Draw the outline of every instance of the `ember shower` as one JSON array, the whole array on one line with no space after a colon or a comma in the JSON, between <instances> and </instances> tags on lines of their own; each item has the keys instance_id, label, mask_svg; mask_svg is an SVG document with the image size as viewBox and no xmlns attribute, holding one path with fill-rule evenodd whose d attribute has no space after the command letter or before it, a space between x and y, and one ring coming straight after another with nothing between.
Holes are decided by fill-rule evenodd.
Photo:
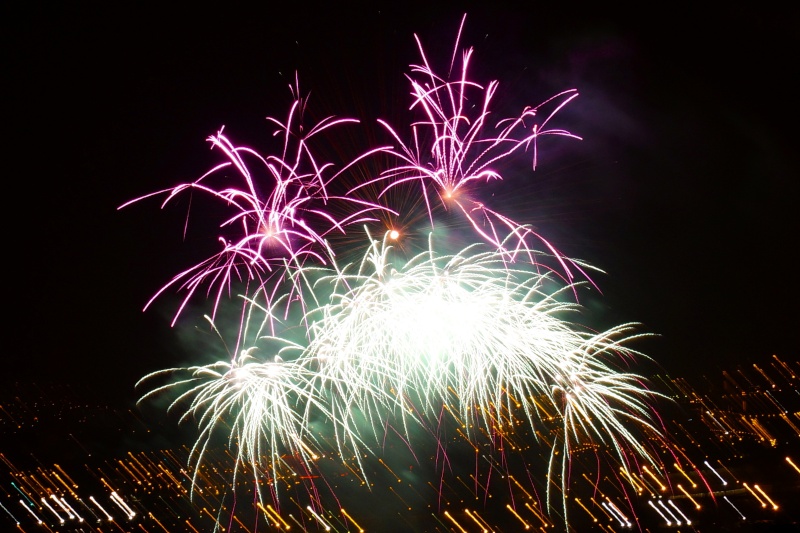
<instances>
[{"instance_id":1,"label":"ember shower","mask_svg":"<svg viewBox=\"0 0 800 533\"><path fill-rule=\"evenodd\" d=\"M588 446L625 476L659 466L659 459L640 440L641 432L660 435L651 401L656 395L638 374L623 371L634 359L646 357L630 345L641 336L637 324L622 324L601 332L582 325L578 287L594 283L589 273L596 268L567 256L523 220L512 219L481 194L484 184L505 178L500 171L512 162L534 175L548 137L580 138L557 126L560 110L579 94L571 88L526 108L517 116L499 118L492 113L498 82L485 83L469 77L472 48L460 49L460 29L449 65L434 69L416 35L420 61L407 72L413 123L406 130L376 118L388 140L347 161L327 161L316 148L318 142L335 143L340 131L362 125L357 119L330 116L312 124L307 118L308 100L295 80L289 112L284 119L267 118L275 132L276 148L267 154L234 143L222 129L207 139L220 154L220 163L197 179L136 198L121 207L160 197L162 209L185 195L206 195L228 213L218 221L218 252L180 272L153 296L145 308L168 291L182 294L175 321L196 298L210 301L209 326L229 346L229 357L212 364L166 369L145 376L138 385L150 386L140 402L162 394L172 395L171 407L199 426L191 457L194 473L215 446L228 446L233 453L233 482L244 477L252 481L261 510L265 505L279 517L284 503L280 480L287 470L320 480L319 457L335 455L345 469L369 483L365 459L383 460L381 443L390 432L400 437L412 453L419 433L439 440L443 464L447 445L442 432L446 424L457 425L461 439L474 446L490 443L492 469L507 464L503 446L522 425L532 434L556 420L555 438L536 438L548 450L545 508L555 510L566 520L572 455ZM224 331L217 321L222 306L238 305L235 331ZM460 236L470 235L468 245L454 247L443 230L460 218ZM309 513L324 521L316 490L327 483L318 480L310 490ZM409 205L423 211L424 228L403 225ZM374 160L390 163L367 177L357 169ZM424 245L415 249L405 244L413 232ZM203 213L190 212L187 226Z\"/></svg>"}]
</instances>

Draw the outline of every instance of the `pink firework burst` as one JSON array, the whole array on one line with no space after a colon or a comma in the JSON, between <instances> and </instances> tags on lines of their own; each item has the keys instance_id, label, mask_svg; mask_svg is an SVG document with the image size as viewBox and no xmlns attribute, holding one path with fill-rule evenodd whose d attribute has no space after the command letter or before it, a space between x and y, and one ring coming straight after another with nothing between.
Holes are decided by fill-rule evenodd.
<instances>
[{"instance_id":1,"label":"pink firework burst","mask_svg":"<svg viewBox=\"0 0 800 533\"><path fill-rule=\"evenodd\" d=\"M491 208L476 198L475 191L479 184L502 179L498 165L509 157L522 152L530 153L532 170L536 168L538 156L537 141L542 136L559 136L581 139L567 130L550 127L550 123L557 113L579 94L573 89L564 91L535 106L528 106L517 116L492 121L491 103L498 86L497 80L484 86L468 78L472 47L463 51L460 71L457 76L441 77L432 68L419 38L414 35L423 63L411 66L411 72L407 77L411 83L413 102L409 109L419 111L423 117L411 125L412 139L410 143L405 142L394 128L385 121L379 120L400 148L390 151L401 161L398 165L383 171L379 177L357 186L354 190L371 184L384 183L381 195L400 185L417 182L421 187L432 224L435 204L460 212L483 239L493 245L512 262L522 251L533 263L537 262L530 252L534 241L541 243L560 263L564 276L570 281L574 279L573 269L585 274L576 262L567 258L531 227L516 221ZM466 15L462 19L450 66L452 74Z\"/></svg>"},{"instance_id":2,"label":"pink firework burst","mask_svg":"<svg viewBox=\"0 0 800 533\"><path fill-rule=\"evenodd\" d=\"M259 293L265 295L268 306L279 299L285 302L287 314L290 303L304 300L301 280L291 274L308 261L326 265L335 255L326 238L333 232L345 233L347 226L375 220L371 214L386 207L347 195L330 195L328 191L330 183L361 160L386 148L377 148L361 154L334 173L333 163L320 161L310 146L313 139L334 127L358 123L357 119L328 116L309 127L303 122L308 98L301 98L297 81L291 88L293 101L285 122L269 117L268 121L277 127L274 136L282 140L280 155L261 155L252 148L235 145L221 130L207 139L213 148L224 152L225 161L215 166L196 180L136 198L122 205L120 209L147 198L166 195L162 208L179 195L193 191L201 191L222 202L233 213L220 223L219 250L210 257L177 274L146 303L145 310L161 295L172 288L186 293L173 319L173 325L195 293L205 286L205 298L213 298L213 317L223 297L232 295L235 284L244 284L243 295L253 283ZM278 297L279 292L287 281L290 285L288 296ZM347 209L332 207L344 203Z\"/></svg>"}]
</instances>

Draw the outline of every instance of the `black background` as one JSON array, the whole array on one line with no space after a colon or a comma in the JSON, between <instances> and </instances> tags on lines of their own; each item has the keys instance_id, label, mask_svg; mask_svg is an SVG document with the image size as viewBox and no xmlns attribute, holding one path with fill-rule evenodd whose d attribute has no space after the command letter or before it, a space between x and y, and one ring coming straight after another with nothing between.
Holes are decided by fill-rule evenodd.
<instances>
[{"instance_id":1,"label":"black background","mask_svg":"<svg viewBox=\"0 0 800 533\"><path fill-rule=\"evenodd\" d=\"M4 381L53 380L91 386L113 398L132 399L136 380L148 371L190 363L193 355L169 323L174 308L168 299L142 314L144 303L175 274L192 263L192 243L181 244L183 212L144 202L118 212L117 207L135 197L196 178L221 160L204 139L221 128L239 143L258 148L272 146L266 116L283 118L290 102L289 85L298 71L301 88L321 115L355 116L375 132L377 118L402 119L411 99L404 73L419 60L415 32L437 65L449 60L462 14L468 13L461 45L475 47L473 78L501 82L496 101L513 113L565 89L577 88L581 95L563 111L564 123L584 140L542 144L538 169L530 173L526 163L502 185L512 212L523 202L532 224L567 255L587 260L608 272L595 279L605 295L591 304L608 325L633 320L658 336L639 347L672 374L690 375L737 363L748 364L773 355L796 361L798 322L796 276L798 165L796 125L797 16L766 4L699 12L679 4L631 8L588 7L580 3L529 2L522 8L493 4L474 7L403 3L362 7L340 4L257 7L88 3L3 6L5 248Z\"/></svg>"}]
</instances>

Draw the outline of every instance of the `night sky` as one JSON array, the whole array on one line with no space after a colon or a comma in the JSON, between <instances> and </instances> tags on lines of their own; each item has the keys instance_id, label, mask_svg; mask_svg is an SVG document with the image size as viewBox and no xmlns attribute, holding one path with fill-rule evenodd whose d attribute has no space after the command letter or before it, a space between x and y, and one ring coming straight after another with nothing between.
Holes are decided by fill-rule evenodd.
<instances>
[{"instance_id":1,"label":"night sky","mask_svg":"<svg viewBox=\"0 0 800 533\"><path fill-rule=\"evenodd\" d=\"M796 271L798 177L800 173L796 128L798 21L789 14L750 7L703 13L679 7L587 8L581 3L528 2L529 7L436 8L430 3L391 2L388 7L289 7L148 7L79 3L2 7L4 111L3 168L6 206L4 381L57 380L86 384L125 400L135 397L134 382L148 371L191 363L192 352L182 341L191 325L169 328L174 302L166 298L143 314L143 305L172 276L197 261L204 242L182 242L183 210L147 201L118 212L117 207L132 198L197 178L222 159L204 140L222 127L237 143L264 150L275 146L265 116L284 118L292 98L288 88L298 72L302 92L311 91L309 106L322 115L359 117L366 131L380 133L376 120L384 117L405 133L410 88L403 74L419 59L413 35L417 34L437 65L449 60L462 14L468 13L461 45L475 47L472 76L479 82L500 81L496 101L514 113L571 87L581 93L558 118L583 141L543 141L536 171L525 157L497 191L512 211L524 203L527 220L567 255L586 260L607 272L594 278L604 296L591 300L591 309L610 325L634 320L658 336L637 346L671 374L691 375L773 356L797 360L798 310Z\"/></svg>"}]
</instances>

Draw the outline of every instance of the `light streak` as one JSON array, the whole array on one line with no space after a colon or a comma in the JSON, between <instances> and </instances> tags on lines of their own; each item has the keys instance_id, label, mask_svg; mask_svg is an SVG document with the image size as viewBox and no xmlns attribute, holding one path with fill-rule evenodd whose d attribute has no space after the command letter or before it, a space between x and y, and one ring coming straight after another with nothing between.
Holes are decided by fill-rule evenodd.
<instances>
[{"instance_id":1,"label":"light streak","mask_svg":"<svg viewBox=\"0 0 800 533\"><path fill-rule=\"evenodd\" d=\"M677 484L678 489L694 503L697 510L701 510L701 505L680 485L682 484Z\"/></svg>"},{"instance_id":2,"label":"light streak","mask_svg":"<svg viewBox=\"0 0 800 533\"><path fill-rule=\"evenodd\" d=\"M610 513L619 523L621 527L630 527L630 523L625 516L620 513L618 508L610 502L601 502L601 505L607 509Z\"/></svg>"},{"instance_id":3,"label":"light streak","mask_svg":"<svg viewBox=\"0 0 800 533\"><path fill-rule=\"evenodd\" d=\"M461 525L449 512L449 511L446 510L442 513L463 533L468 533Z\"/></svg>"},{"instance_id":4,"label":"light streak","mask_svg":"<svg viewBox=\"0 0 800 533\"><path fill-rule=\"evenodd\" d=\"M359 533L363 533L365 530L354 520L352 516L351 517L344 508L341 508L340 510L343 516L353 523L353 525L357 527L359 532Z\"/></svg>"},{"instance_id":5,"label":"light streak","mask_svg":"<svg viewBox=\"0 0 800 533\"><path fill-rule=\"evenodd\" d=\"M24 499L28 501L31 505L34 505L34 503L29 496L23 489L23 487L15 485L17 484L13 482L11 484L14 488L16 490L22 495ZM47 491L45 490L45 492L49 492Z\"/></svg>"},{"instance_id":6,"label":"light streak","mask_svg":"<svg viewBox=\"0 0 800 533\"><path fill-rule=\"evenodd\" d=\"M777 362L787 373L790 377L789 379L790 381L796 379L796 375L786 363L781 360L775 355L773 355L773 357Z\"/></svg>"},{"instance_id":7,"label":"light streak","mask_svg":"<svg viewBox=\"0 0 800 533\"><path fill-rule=\"evenodd\" d=\"M781 413L780 415L781 419L785 421L794 431L797 436L800 437L800 428L791 421L786 413Z\"/></svg>"},{"instance_id":8,"label":"light streak","mask_svg":"<svg viewBox=\"0 0 800 533\"><path fill-rule=\"evenodd\" d=\"M64 475L67 479L72 484L72 488L77 489L78 487L77 483L74 482L70 477L58 464L54 464L54 468L55 468Z\"/></svg>"},{"instance_id":9,"label":"light streak","mask_svg":"<svg viewBox=\"0 0 800 533\"><path fill-rule=\"evenodd\" d=\"M675 511L679 513L686 523L687 526L690 526L692 522L691 521L677 506L674 502L673 500L668 500L668 504L675 509Z\"/></svg>"},{"instance_id":10,"label":"light streak","mask_svg":"<svg viewBox=\"0 0 800 533\"><path fill-rule=\"evenodd\" d=\"M723 484L725 487L728 484L726 480L707 462L709 461L704 461L704 463L720 480Z\"/></svg>"},{"instance_id":11,"label":"light streak","mask_svg":"<svg viewBox=\"0 0 800 533\"><path fill-rule=\"evenodd\" d=\"M225 529L219 522L215 516L205 507L204 506L201 510L210 518L215 522L215 530L220 529L221 531L225 531ZM278 523L278 528L280 528L279 524Z\"/></svg>"},{"instance_id":12,"label":"light streak","mask_svg":"<svg viewBox=\"0 0 800 533\"><path fill-rule=\"evenodd\" d=\"M61 524L65 524L65 521L51 505L50 507L50 505L45 498L41 498L41 500L42 504L46 507L54 514Z\"/></svg>"},{"instance_id":13,"label":"light streak","mask_svg":"<svg viewBox=\"0 0 800 533\"><path fill-rule=\"evenodd\" d=\"M770 498L758 484L754 484L753 488L761 494L771 505L773 509L774 510L778 510L779 506Z\"/></svg>"},{"instance_id":14,"label":"light streak","mask_svg":"<svg viewBox=\"0 0 800 533\"><path fill-rule=\"evenodd\" d=\"M531 528L530 524L521 517L511 506L512 505L507 504L506 507L523 525L526 530L527 530Z\"/></svg>"},{"instance_id":15,"label":"light streak","mask_svg":"<svg viewBox=\"0 0 800 533\"><path fill-rule=\"evenodd\" d=\"M266 515L268 525L269 523L271 526L273 521L276 528L281 529L281 522L276 518L273 515L268 509L263 506L261 502L257 502L256 504L259 509Z\"/></svg>"},{"instance_id":16,"label":"light streak","mask_svg":"<svg viewBox=\"0 0 800 533\"><path fill-rule=\"evenodd\" d=\"M667 490L667 488L654 473L651 470L650 471L646 465L642 465L642 470L652 478L658 485L661 491L663 492Z\"/></svg>"},{"instance_id":17,"label":"light streak","mask_svg":"<svg viewBox=\"0 0 800 533\"><path fill-rule=\"evenodd\" d=\"M252 533L249 528L246 527L237 516L234 515L233 517L236 522L248 533ZM289 527L286 528L289 529Z\"/></svg>"},{"instance_id":18,"label":"light streak","mask_svg":"<svg viewBox=\"0 0 800 533\"><path fill-rule=\"evenodd\" d=\"M691 483L692 487L693 488L697 488L697 485L688 475L680 466L677 462L673 464L679 472Z\"/></svg>"},{"instance_id":19,"label":"light streak","mask_svg":"<svg viewBox=\"0 0 800 533\"><path fill-rule=\"evenodd\" d=\"M599 521L598 520L585 505L581 502L579 498L576 497L575 500L578 505L586 511L593 520L593 522L597 523Z\"/></svg>"},{"instance_id":20,"label":"light streak","mask_svg":"<svg viewBox=\"0 0 800 533\"><path fill-rule=\"evenodd\" d=\"M524 506L530 510L542 523L543 527L549 527L550 523L545 519L542 513L541 513L536 509L532 506L531 506L529 502L524 502Z\"/></svg>"},{"instance_id":21,"label":"light streak","mask_svg":"<svg viewBox=\"0 0 800 533\"><path fill-rule=\"evenodd\" d=\"M523 491L523 492L530 500L534 500L533 496L516 480L513 475L509 475L508 477L519 489Z\"/></svg>"},{"instance_id":22,"label":"light streak","mask_svg":"<svg viewBox=\"0 0 800 533\"><path fill-rule=\"evenodd\" d=\"M477 526L481 528L481 533L489 533L489 530L485 527L483 523L476 518L469 509L465 509L465 513Z\"/></svg>"},{"instance_id":23,"label":"light streak","mask_svg":"<svg viewBox=\"0 0 800 533\"><path fill-rule=\"evenodd\" d=\"M776 443L776 439L764 428L757 418L752 418L750 421L752 425L756 430L759 434L763 440L768 441L770 445L774 447Z\"/></svg>"},{"instance_id":24,"label":"light streak","mask_svg":"<svg viewBox=\"0 0 800 533\"><path fill-rule=\"evenodd\" d=\"M113 521L113 517L99 504L93 496L90 496L89 499L106 517L108 521Z\"/></svg>"},{"instance_id":25,"label":"light streak","mask_svg":"<svg viewBox=\"0 0 800 533\"><path fill-rule=\"evenodd\" d=\"M67 490L72 495L77 498L77 495L72 489L56 472L53 472L52 474L54 478L62 484Z\"/></svg>"},{"instance_id":26,"label":"light streak","mask_svg":"<svg viewBox=\"0 0 800 533\"><path fill-rule=\"evenodd\" d=\"M300 528L305 530L305 529L301 522L300 522L291 514L289 514L289 518L299 526Z\"/></svg>"},{"instance_id":27,"label":"light streak","mask_svg":"<svg viewBox=\"0 0 800 533\"><path fill-rule=\"evenodd\" d=\"M165 533L170 533L168 529L158 520L158 518L153 515L152 512L148 512L148 516L156 522L161 528Z\"/></svg>"},{"instance_id":28,"label":"light streak","mask_svg":"<svg viewBox=\"0 0 800 533\"><path fill-rule=\"evenodd\" d=\"M663 518L666 523L667 526L671 526L672 524L671 522L661 511L654 503L653 500L648 500L648 505L649 505Z\"/></svg>"},{"instance_id":29,"label":"light streak","mask_svg":"<svg viewBox=\"0 0 800 533\"><path fill-rule=\"evenodd\" d=\"M711 412L710 410L706 410L705 413L723 432L726 436L729 432L714 416Z\"/></svg>"},{"instance_id":30,"label":"light streak","mask_svg":"<svg viewBox=\"0 0 800 533\"><path fill-rule=\"evenodd\" d=\"M55 501L58 506L66 513L69 519L73 519L76 518L62 500L63 499L59 499L56 495L52 494L51 493L50 498L54 501Z\"/></svg>"},{"instance_id":31,"label":"light streak","mask_svg":"<svg viewBox=\"0 0 800 533\"><path fill-rule=\"evenodd\" d=\"M0 507L13 519L18 526L20 523L10 510L8 510L0 501Z\"/></svg>"},{"instance_id":32,"label":"light streak","mask_svg":"<svg viewBox=\"0 0 800 533\"><path fill-rule=\"evenodd\" d=\"M408 511L412 511L412 506L408 504L402 496L391 486L387 488L404 504Z\"/></svg>"},{"instance_id":33,"label":"light streak","mask_svg":"<svg viewBox=\"0 0 800 533\"><path fill-rule=\"evenodd\" d=\"M717 462L727 473L730 476L734 479L735 483L740 483L740 482L733 473L730 469L723 464L721 460L718 459Z\"/></svg>"},{"instance_id":34,"label":"light streak","mask_svg":"<svg viewBox=\"0 0 800 533\"><path fill-rule=\"evenodd\" d=\"M753 366L759 374L761 374L764 379L770 384L773 389L777 388L777 384L756 364L753 364Z\"/></svg>"},{"instance_id":35,"label":"light streak","mask_svg":"<svg viewBox=\"0 0 800 533\"><path fill-rule=\"evenodd\" d=\"M471 512L472 514L482 526L486 532L490 533L494 533L487 521L482 518L476 510L472 510ZM471 510L467 510L468 513Z\"/></svg>"},{"instance_id":36,"label":"light streak","mask_svg":"<svg viewBox=\"0 0 800 533\"><path fill-rule=\"evenodd\" d=\"M386 468L397 480L398 483L402 483L402 479L384 462L382 458L378 458L380 464Z\"/></svg>"},{"instance_id":37,"label":"light streak","mask_svg":"<svg viewBox=\"0 0 800 533\"><path fill-rule=\"evenodd\" d=\"M760 498L758 494L756 494L750 486L745 482L743 485L756 499L761 505L762 509L767 507L767 503Z\"/></svg>"},{"instance_id":38,"label":"light streak","mask_svg":"<svg viewBox=\"0 0 800 533\"><path fill-rule=\"evenodd\" d=\"M492 497L489 491L489 490L488 486L483 484L472 474L470 474L470 478L472 479L475 484L476 487L479 487L484 494L488 494L490 498Z\"/></svg>"},{"instance_id":39,"label":"light streak","mask_svg":"<svg viewBox=\"0 0 800 533\"><path fill-rule=\"evenodd\" d=\"M675 521L676 525L680 526L681 525L681 521L676 517L663 501L664 500L657 500L658 505L662 507L673 520Z\"/></svg>"},{"instance_id":40,"label":"light streak","mask_svg":"<svg viewBox=\"0 0 800 533\"><path fill-rule=\"evenodd\" d=\"M625 468L620 467L620 473L630 482L632 487L641 495L644 491L644 487L638 483L632 475L624 469Z\"/></svg>"},{"instance_id":41,"label":"light streak","mask_svg":"<svg viewBox=\"0 0 800 533\"><path fill-rule=\"evenodd\" d=\"M287 530L291 527L270 504L267 504L266 507L284 526Z\"/></svg>"},{"instance_id":42,"label":"light streak","mask_svg":"<svg viewBox=\"0 0 800 533\"><path fill-rule=\"evenodd\" d=\"M800 467L797 467L799 466L795 464L789 456L788 455L785 459L787 463L789 463L795 471L797 471L799 475L800 473Z\"/></svg>"},{"instance_id":43,"label":"light streak","mask_svg":"<svg viewBox=\"0 0 800 533\"><path fill-rule=\"evenodd\" d=\"M38 486L40 491L50 494L55 488L57 491L57 487L53 486L53 490L52 488L45 486L49 480L45 475L45 484L44 484L38 480L34 474L30 474L26 480L23 475L23 480L28 484L33 491L37 491L36 486ZM19 489L22 493L21 488Z\"/></svg>"},{"instance_id":44,"label":"light streak","mask_svg":"<svg viewBox=\"0 0 800 533\"><path fill-rule=\"evenodd\" d=\"M128 519L131 520L135 517L136 513L128 506L116 492L112 492L110 496L113 502L119 506L128 516Z\"/></svg>"},{"instance_id":45,"label":"light streak","mask_svg":"<svg viewBox=\"0 0 800 533\"><path fill-rule=\"evenodd\" d=\"M595 505L609 520L613 522L615 518L606 508L606 506L602 505L603 504L597 502L594 497L589 498Z\"/></svg>"},{"instance_id":46,"label":"light streak","mask_svg":"<svg viewBox=\"0 0 800 533\"><path fill-rule=\"evenodd\" d=\"M84 518L68 503L64 497L60 497L60 501L71 513L71 515L78 519L79 522L84 522Z\"/></svg>"},{"instance_id":47,"label":"light streak","mask_svg":"<svg viewBox=\"0 0 800 533\"><path fill-rule=\"evenodd\" d=\"M744 514L732 503L726 495L723 495L723 497L740 516L742 520L746 520L746 518Z\"/></svg>"},{"instance_id":48,"label":"light streak","mask_svg":"<svg viewBox=\"0 0 800 533\"><path fill-rule=\"evenodd\" d=\"M308 511L318 523L324 527L325 531L330 531L331 527L323 518L312 509L310 505L306 507Z\"/></svg>"},{"instance_id":49,"label":"light streak","mask_svg":"<svg viewBox=\"0 0 800 533\"><path fill-rule=\"evenodd\" d=\"M37 522L37 524L42 525L43 521L36 514L21 498L19 501L20 505L26 509L33 517Z\"/></svg>"}]
</instances>

